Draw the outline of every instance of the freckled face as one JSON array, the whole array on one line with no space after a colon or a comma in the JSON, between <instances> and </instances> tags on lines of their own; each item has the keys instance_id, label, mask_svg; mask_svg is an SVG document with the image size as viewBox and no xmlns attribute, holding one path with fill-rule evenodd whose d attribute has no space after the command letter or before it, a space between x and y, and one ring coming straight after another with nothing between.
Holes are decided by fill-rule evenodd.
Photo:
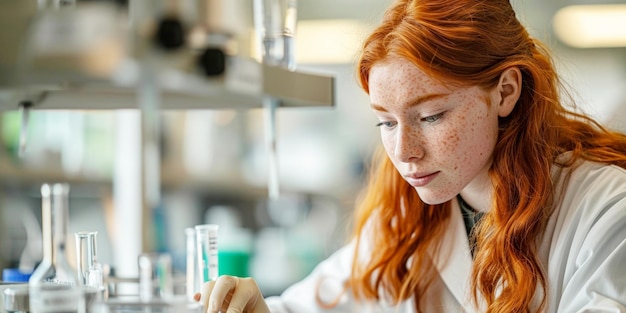
<instances>
[{"instance_id":1,"label":"freckled face","mask_svg":"<svg viewBox=\"0 0 626 313\"><path fill-rule=\"evenodd\" d=\"M431 78L410 62L400 58L392 58L380 62L371 69L369 78L370 98L373 110L380 122L379 126L383 145L389 157L399 172L416 190L423 201L430 204L436 204L448 201L464 190L483 190L482 186L487 186L488 178L487 174L498 133L498 113L496 104L488 105L489 94L478 87L460 88L446 86Z\"/></svg>"}]
</instances>

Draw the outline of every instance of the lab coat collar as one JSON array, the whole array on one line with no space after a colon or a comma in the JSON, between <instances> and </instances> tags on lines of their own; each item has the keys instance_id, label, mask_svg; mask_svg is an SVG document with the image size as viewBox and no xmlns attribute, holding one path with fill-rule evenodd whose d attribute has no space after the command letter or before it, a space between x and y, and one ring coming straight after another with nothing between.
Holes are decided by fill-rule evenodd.
<instances>
[{"instance_id":1,"label":"lab coat collar","mask_svg":"<svg viewBox=\"0 0 626 313\"><path fill-rule=\"evenodd\" d=\"M465 312L479 312L471 300L471 286L470 282L473 260L469 247L469 243L465 227L458 202L453 199L451 202L450 216L439 250L438 255L431 254L434 264L446 286L460 304L465 308Z\"/></svg>"}]
</instances>

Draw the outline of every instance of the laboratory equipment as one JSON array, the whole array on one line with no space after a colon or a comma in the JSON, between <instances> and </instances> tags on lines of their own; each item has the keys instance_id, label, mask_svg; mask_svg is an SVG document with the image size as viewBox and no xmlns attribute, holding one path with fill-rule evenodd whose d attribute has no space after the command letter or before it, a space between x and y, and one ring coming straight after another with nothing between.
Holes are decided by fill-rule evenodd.
<instances>
[{"instance_id":1,"label":"laboratory equipment","mask_svg":"<svg viewBox=\"0 0 626 313\"><path fill-rule=\"evenodd\" d=\"M199 283L199 275L197 263L196 250L196 236L195 229L191 227L185 228L186 244L186 296L189 301L195 301L194 298L195 293L199 291L200 284Z\"/></svg>"},{"instance_id":2,"label":"laboratory equipment","mask_svg":"<svg viewBox=\"0 0 626 313\"><path fill-rule=\"evenodd\" d=\"M5 291L9 289L22 287L23 288L28 288L28 283L8 282L3 281L1 282L0 283L0 312L5 312L6 310L6 298ZM11 299L8 300L11 301Z\"/></svg>"},{"instance_id":3,"label":"laboratory equipment","mask_svg":"<svg viewBox=\"0 0 626 313\"><path fill-rule=\"evenodd\" d=\"M57 9L66 7L70 7L75 5L77 0L37 0L37 2L39 9Z\"/></svg>"},{"instance_id":4,"label":"laboratory equipment","mask_svg":"<svg viewBox=\"0 0 626 313\"><path fill-rule=\"evenodd\" d=\"M30 109L32 107L32 103L29 101L22 101L19 105L19 109L21 117L21 123L19 143L19 156L24 156L26 148L29 119Z\"/></svg>"},{"instance_id":5,"label":"laboratory equipment","mask_svg":"<svg viewBox=\"0 0 626 313\"><path fill-rule=\"evenodd\" d=\"M154 299L147 301L140 301L128 299L112 299L112 300L97 302L91 307L92 313L130 313L139 312L162 313L204 313L203 307L204 306L197 302L191 302L179 299L171 301L165 301L161 299Z\"/></svg>"},{"instance_id":6,"label":"laboratory equipment","mask_svg":"<svg viewBox=\"0 0 626 313\"><path fill-rule=\"evenodd\" d=\"M29 298L28 283L22 283L20 284L14 284L8 288L4 289L3 294L4 304L3 308L6 312L11 313L23 313L30 312L29 302Z\"/></svg>"},{"instance_id":7,"label":"laboratory equipment","mask_svg":"<svg viewBox=\"0 0 626 313\"><path fill-rule=\"evenodd\" d=\"M249 267L251 258L253 239L253 235L250 229L243 227L243 221L236 207L225 205L213 205L205 212L204 219L205 223L210 223L219 225L219 248L218 253L219 275L228 275L240 277L249 277Z\"/></svg>"},{"instance_id":8,"label":"laboratory equipment","mask_svg":"<svg viewBox=\"0 0 626 313\"><path fill-rule=\"evenodd\" d=\"M218 108L249 109L265 106L270 108L272 120L277 107L333 106L335 101L334 77L293 71L287 66L260 63L242 50L240 54L224 56L224 63L212 75L198 73L197 64L198 50L187 42L172 54L158 52L159 47L154 44L154 33L147 35L145 23L135 23L137 16L145 16L148 22L158 22L162 11L136 9L146 7L157 8L166 1L139 0L127 2L126 6L112 6L113 1L77 1L49 0L45 1L0 1L0 18L5 26L0 32L0 106L0 110L23 110L21 152L26 151L29 114L34 110L60 109L77 110L109 110L141 108L143 114L138 127L134 117L125 115L132 112L120 112L121 119L130 130L123 133L118 143L125 148L117 159L113 177L115 221L128 231L130 239L118 236L113 243L116 273L123 277L137 277L136 255L153 247L142 247L151 235L149 225L142 225L142 211L154 209L159 199L160 171L154 164L161 161L154 152L161 151L137 132L147 130L158 131L158 124L146 122L161 110L214 109ZM227 23L248 21L245 17L233 18L216 10L205 10L205 18L192 19L180 16L188 31L200 29L208 35L209 30L197 26L210 25L216 19ZM278 188L276 170L272 171L271 193L276 194ZM238 42L249 43L247 31L234 34ZM157 98L152 107L146 106L152 96ZM219 1L230 8L236 1ZM276 146L275 135L268 136L272 146ZM271 95L273 102L266 104L264 99ZM295 18L295 6L291 6L291 16ZM216 1L206 1L208 7ZM59 8L68 4L67 10Z\"/></svg>"},{"instance_id":9,"label":"laboratory equipment","mask_svg":"<svg viewBox=\"0 0 626 313\"><path fill-rule=\"evenodd\" d=\"M213 281L217 280L219 274L218 261L218 232L219 226L215 224L204 224L195 226L196 236L196 245L197 243L196 253L200 279L199 283L202 284L208 281Z\"/></svg>"},{"instance_id":10,"label":"laboratory equipment","mask_svg":"<svg viewBox=\"0 0 626 313\"><path fill-rule=\"evenodd\" d=\"M282 66L292 71L295 70L295 30L297 22L297 0L254 0L254 22L257 33L257 41L259 46L262 47L261 52L263 63Z\"/></svg>"},{"instance_id":11,"label":"laboratory equipment","mask_svg":"<svg viewBox=\"0 0 626 313\"><path fill-rule=\"evenodd\" d=\"M81 287L80 280L76 272L68 262L66 254L66 237L68 224L69 188L67 184L56 183L51 185L46 183L41 187L42 205L43 260L35 270L29 280L30 311L34 313L46 313L73 312L82 313L86 311L84 291Z\"/></svg>"},{"instance_id":12,"label":"laboratory equipment","mask_svg":"<svg viewBox=\"0 0 626 313\"><path fill-rule=\"evenodd\" d=\"M173 290L172 265L172 259L170 254L166 253L150 252L150 253L141 253L138 258L139 274L139 298L143 301L150 301L156 299L161 299L166 301L172 299L174 295Z\"/></svg>"},{"instance_id":13,"label":"laboratory equipment","mask_svg":"<svg viewBox=\"0 0 626 313\"><path fill-rule=\"evenodd\" d=\"M18 268L4 268L2 271L2 281L5 282L28 282L29 279L32 274L32 271L23 271Z\"/></svg>"},{"instance_id":14,"label":"laboratory equipment","mask_svg":"<svg viewBox=\"0 0 626 313\"><path fill-rule=\"evenodd\" d=\"M264 64L280 66L290 71L294 71L296 67L295 56L295 30L297 22L297 0L254 0L254 22L257 33L257 44L261 47L261 59ZM270 206L279 196L279 171L276 136L276 111L280 104L280 99L267 95L262 100L265 116L265 138L268 155L268 194Z\"/></svg>"},{"instance_id":15,"label":"laboratory equipment","mask_svg":"<svg viewBox=\"0 0 626 313\"><path fill-rule=\"evenodd\" d=\"M81 284L94 290L94 292L99 293L106 298L106 289L104 285L104 277L102 265L97 261L97 241L96 243L97 232L93 231L93 232L75 232L76 248L76 260L77 274L81 280Z\"/></svg>"}]
</instances>

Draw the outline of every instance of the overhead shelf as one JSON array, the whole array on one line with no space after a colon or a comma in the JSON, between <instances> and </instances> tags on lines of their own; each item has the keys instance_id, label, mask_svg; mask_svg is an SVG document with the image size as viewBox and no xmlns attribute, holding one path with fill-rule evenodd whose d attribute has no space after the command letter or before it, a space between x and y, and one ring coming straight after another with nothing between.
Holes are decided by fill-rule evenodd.
<instances>
[{"instance_id":1,"label":"overhead shelf","mask_svg":"<svg viewBox=\"0 0 626 313\"><path fill-rule=\"evenodd\" d=\"M207 76L193 66L197 52L189 48L170 54L159 52L156 47L152 47L149 38L136 38L137 30L119 27L120 21L115 12L105 6L99 6L63 12L48 12L36 15L32 7L22 5L20 0L0 5L0 19L5 26L0 34L0 110L17 110L21 101L30 101L35 109L108 110L138 108L137 93L145 85L145 68L149 69L158 91L160 109L180 109L253 108L262 106L264 97L272 97L283 107L326 106L335 106L335 82L332 76L288 70L282 67L263 64L252 58L235 55L227 56L224 73L216 76ZM54 29L74 29L75 33L58 31ZM84 24L92 19L94 25ZM76 47L71 49L64 46Z\"/></svg>"},{"instance_id":2,"label":"overhead shelf","mask_svg":"<svg viewBox=\"0 0 626 313\"><path fill-rule=\"evenodd\" d=\"M289 71L283 68L265 65L249 60L231 58L231 63L243 63L232 68L241 72L226 73L223 77L210 79L187 73L174 71L162 72L158 81L160 98L160 108L166 110L172 109L177 110L230 108L241 109L261 107L264 96L271 96L278 100L282 107L335 106L334 77ZM0 89L0 110L17 110L21 101L28 99L35 99L33 109L107 110L138 108L137 95L141 82L138 77L131 83L119 84L100 82L81 84L62 84L49 86L39 85L29 85L27 91L15 88Z\"/></svg>"},{"instance_id":3,"label":"overhead shelf","mask_svg":"<svg viewBox=\"0 0 626 313\"><path fill-rule=\"evenodd\" d=\"M252 185L247 181L236 171L232 173L218 177L207 176L202 178L191 176L177 164L165 162L161 168L162 178L161 183L163 188L199 190L204 194L214 194L222 196L235 196L266 197L266 188ZM0 156L0 186L25 187L31 187L40 186L41 182L58 181L63 181L75 186L91 186L99 188L110 188L113 177L109 175L89 175L80 173L74 174L68 174L59 166L49 166L41 168L33 168L29 166L17 164Z\"/></svg>"}]
</instances>

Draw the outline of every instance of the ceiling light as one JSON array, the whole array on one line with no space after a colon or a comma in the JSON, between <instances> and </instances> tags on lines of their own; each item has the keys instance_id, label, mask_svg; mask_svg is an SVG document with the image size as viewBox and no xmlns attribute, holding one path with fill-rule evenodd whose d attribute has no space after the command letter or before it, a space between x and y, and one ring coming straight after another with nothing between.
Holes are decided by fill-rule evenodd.
<instances>
[{"instance_id":1,"label":"ceiling light","mask_svg":"<svg viewBox=\"0 0 626 313\"><path fill-rule=\"evenodd\" d=\"M361 46L362 40L366 34L368 29L365 23L354 20L302 20L298 22L296 33L296 59L298 63L328 64L349 63L353 62Z\"/></svg>"},{"instance_id":2,"label":"ceiling light","mask_svg":"<svg viewBox=\"0 0 626 313\"><path fill-rule=\"evenodd\" d=\"M573 47L582 48L619 47L626 47L626 5L620 4L614 5L578 5L568 6L561 9L555 14L553 21L554 30L558 38L566 44Z\"/></svg>"},{"instance_id":3,"label":"ceiling light","mask_svg":"<svg viewBox=\"0 0 626 313\"><path fill-rule=\"evenodd\" d=\"M357 53L361 47L362 41L370 28L364 23L357 20L343 19L330 19L328 20L300 20L296 26L295 47L294 52L297 64L347 64L351 63L355 60ZM260 40L255 36L259 36L253 30L250 45L252 57L260 61L261 57Z\"/></svg>"}]
</instances>

